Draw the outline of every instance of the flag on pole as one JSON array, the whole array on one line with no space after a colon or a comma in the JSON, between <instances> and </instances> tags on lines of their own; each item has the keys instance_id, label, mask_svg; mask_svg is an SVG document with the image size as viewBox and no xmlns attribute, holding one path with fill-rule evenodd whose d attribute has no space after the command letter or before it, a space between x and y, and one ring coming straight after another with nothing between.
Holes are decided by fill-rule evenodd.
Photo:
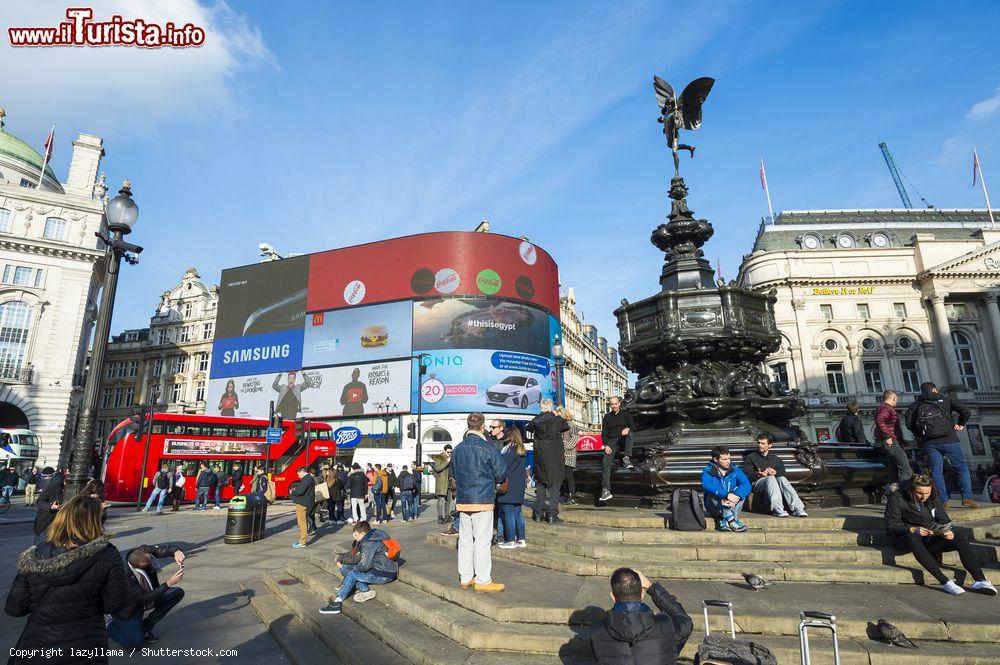
<instances>
[{"instance_id":1,"label":"flag on pole","mask_svg":"<svg viewBox=\"0 0 1000 665\"><path fill-rule=\"evenodd\" d=\"M972 187L974 188L976 184L977 180L977 172L979 168L978 154L977 153L976 148L974 148L973 155L974 155L973 166L973 176Z\"/></svg>"},{"instance_id":2,"label":"flag on pole","mask_svg":"<svg viewBox=\"0 0 1000 665\"><path fill-rule=\"evenodd\" d=\"M974 158L973 165L973 187L975 186L976 180L976 173L978 170L979 181L983 190L988 214L991 224L991 228L995 228L995 220L991 206L985 179L983 175L981 165L978 159L978 154L976 149L974 146L973 153Z\"/></svg>"},{"instance_id":3,"label":"flag on pole","mask_svg":"<svg viewBox=\"0 0 1000 665\"><path fill-rule=\"evenodd\" d=\"M765 191L767 200L771 223L774 224L774 213L768 186L763 158L761 156L760 163L760 174L761 188Z\"/></svg>"},{"instance_id":4,"label":"flag on pole","mask_svg":"<svg viewBox=\"0 0 1000 665\"><path fill-rule=\"evenodd\" d=\"M47 138L45 144L45 151L43 167L51 159L53 151L54 137L54 125L53 125Z\"/></svg>"},{"instance_id":5,"label":"flag on pole","mask_svg":"<svg viewBox=\"0 0 1000 665\"><path fill-rule=\"evenodd\" d=\"M39 189L41 188L46 166L52 155L54 142L54 125L51 126L50 132L45 142L43 161L40 172L37 187Z\"/></svg>"}]
</instances>

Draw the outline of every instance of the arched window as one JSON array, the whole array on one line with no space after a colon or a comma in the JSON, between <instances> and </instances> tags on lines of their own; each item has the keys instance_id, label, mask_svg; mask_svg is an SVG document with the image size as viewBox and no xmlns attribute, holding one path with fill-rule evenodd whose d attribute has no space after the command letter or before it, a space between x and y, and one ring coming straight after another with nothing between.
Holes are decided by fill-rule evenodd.
<instances>
[{"instance_id":1,"label":"arched window","mask_svg":"<svg viewBox=\"0 0 1000 665\"><path fill-rule=\"evenodd\" d=\"M958 331L953 331L951 335L959 368L960 375L964 386L971 390L975 390L979 389L975 358L971 342L967 336L963 333Z\"/></svg>"},{"instance_id":2,"label":"arched window","mask_svg":"<svg viewBox=\"0 0 1000 665\"><path fill-rule=\"evenodd\" d=\"M434 427L424 432L422 437L424 442L452 442L452 437L447 429L439 427Z\"/></svg>"},{"instance_id":3,"label":"arched window","mask_svg":"<svg viewBox=\"0 0 1000 665\"><path fill-rule=\"evenodd\" d=\"M57 240L61 241L65 240L68 223L63 219L54 217L46 218L45 225L43 231L43 238L48 239Z\"/></svg>"},{"instance_id":4,"label":"arched window","mask_svg":"<svg viewBox=\"0 0 1000 665\"><path fill-rule=\"evenodd\" d=\"M33 312L28 305L20 301L12 301L0 305L0 374L7 375L22 369Z\"/></svg>"}]
</instances>

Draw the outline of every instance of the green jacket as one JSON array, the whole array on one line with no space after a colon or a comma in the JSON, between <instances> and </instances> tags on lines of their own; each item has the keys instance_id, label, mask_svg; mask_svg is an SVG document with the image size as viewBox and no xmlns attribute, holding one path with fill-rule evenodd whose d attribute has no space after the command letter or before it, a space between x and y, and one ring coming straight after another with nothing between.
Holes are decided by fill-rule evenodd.
<instances>
[{"instance_id":1,"label":"green jacket","mask_svg":"<svg viewBox=\"0 0 1000 665\"><path fill-rule=\"evenodd\" d=\"M448 481L450 473L451 459L446 455L442 453L432 457L432 463L435 479L435 496L446 496L448 493Z\"/></svg>"}]
</instances>

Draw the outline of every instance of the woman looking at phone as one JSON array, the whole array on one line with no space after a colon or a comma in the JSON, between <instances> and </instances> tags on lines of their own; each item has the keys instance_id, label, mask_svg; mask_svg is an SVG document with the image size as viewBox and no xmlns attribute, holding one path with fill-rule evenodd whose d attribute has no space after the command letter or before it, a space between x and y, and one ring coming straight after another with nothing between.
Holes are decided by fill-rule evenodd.
<instances>
[{"instance_id":1,"label":"woman looking at phone","mask_svg":"<svg viewBox=\"0 0 1000 665\"><path fill-rule=\"evenodd\" d=\"M976 555L971 546L964 537L955 534L951 527L951 522L929 474L914 474L900 489L889 496L884 513L886 531L890 535L897 550L902 553L911 552L919 563L941 584L946 592L953 595L964 593L964 589L942 572L937 560L941 553L948 551L958 551L962 564L974 579L972 590L991 595L997 595L996 589L986 578Z\"/></svg>"}]
</instances>

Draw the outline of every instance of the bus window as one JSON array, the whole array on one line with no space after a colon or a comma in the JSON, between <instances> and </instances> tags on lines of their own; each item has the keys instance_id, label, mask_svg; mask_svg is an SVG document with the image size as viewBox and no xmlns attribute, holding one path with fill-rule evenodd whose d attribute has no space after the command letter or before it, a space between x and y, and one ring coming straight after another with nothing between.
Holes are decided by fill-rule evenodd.
<instances>
[{"instance_id":1,"label":"bus window","mask_svg":"<svg viewBox=\"0 0 1000 665\"><path fill-rule=\"evenodd\" d=\"M229 432L227 427L223 426L212 426L209 428L204 428L207 430L204 434L208 436L221 437L225 437L229 436Z\"/></svg>"}]
</instances>

